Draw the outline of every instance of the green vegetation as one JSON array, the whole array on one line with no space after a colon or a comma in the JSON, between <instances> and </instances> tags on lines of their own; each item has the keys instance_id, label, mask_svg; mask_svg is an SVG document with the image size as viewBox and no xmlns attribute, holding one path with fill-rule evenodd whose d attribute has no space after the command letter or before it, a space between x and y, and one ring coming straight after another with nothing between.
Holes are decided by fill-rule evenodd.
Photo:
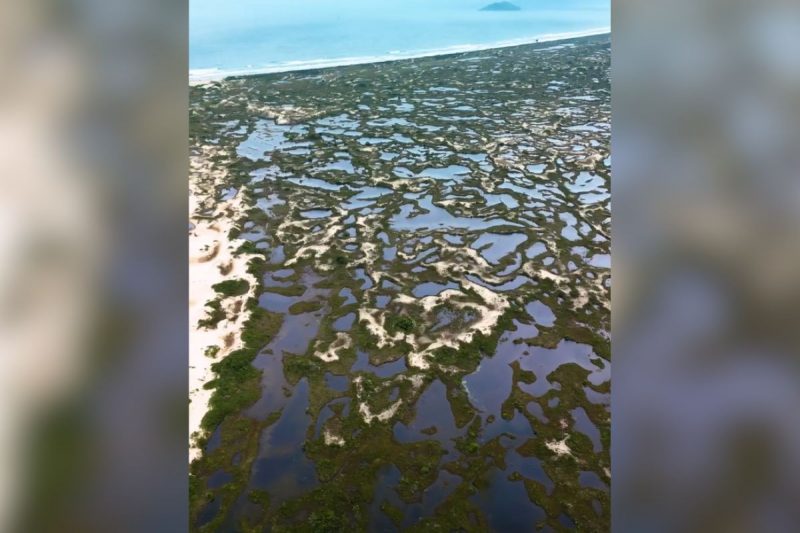
<instances>
[{"instance_id":1,"label":"green vegetation","mask_svg":"<svg viewBox=\"0 0 800 533\"><path fill-rule=\"evenodd\" d=\"M269 287L264 290L267 292L276 293L284 296L293 297L300 297L305 293L306 289L303 285L293 285L288 287Z\"/></svg>"},{"instance_id":2,"label":"green vegetation","mask_svg":"<svg viewBox=\"0 0 800 533\"><path fill-rule=\"evenodd\" d=\"M400 331L406 333L410 333L415 330L416 324L413 319L405 315L398 316L390 316L387 320L386 326L388 331Z\"/></svg>"},{"instance_id":3,"label":"green vegetation","mask_svg":"<svg viewBox=\"0 0 800 533\"><path fill-rule=\"evenodd\" d=\"M284 362L284 372L287 379L290 383L294 384L304 377L309 377L322 372L322 365L320 361L306 356L292 356L286 355L283 360Z\"/></svg>"},{"instance_id":4,"label":"green vegetation","mask_svg":"<svg viewBox=\"0 0 800 533\"><path fill-rule=\"evenodd\" d=\"M269 507L270 498L268 492L263 490L257 489L252 489L248 495L248 499L253 503L261 505L265 509Z\"/></svg>"},{"instance_id":5,"label":"green vegetation","mask_svg":"<svg viewBox=\"0 0 800 533\"><path fill-rule=\"evenodd\" d=\"M213 364L212 369L216 375L214 392L209 402L209 408L202 421L202 427L208 431L213 430L226 416L237 412L256 401L260 396L260 372L250 365L260 349L277 333L281 323L281 315L271 313L250 303L251 317L246 321L242 336L244 347L233 352L223 359Z\"/></svg>"},{"instance_id":6,"label":"green vegetation","mask_svg":"<svg viewBox=\"0 0 800 533\"><path fill-rule=\"evenodd\" d=\"M334 511L330 509L326 509L324 510L312 512L309 518L309 524L312 531L323 533L337 533L343 531L345 529L345 523L342 517Z\"/></svg>"},{"instance_id":7,"label":"green vegetation","mask_svg":"<svg viewBox=\"0 0 800 533\"><path fill-rule=\"evenodd\" d=\"M249 284L246 280L240 279L233 279L224 281L211 286L215 291L226 297L245 295L249 289Z\"/></svg>"},{"instance_id":8,"label":"green vegetation","mask_svg":"<svg viewBox=\"0 0 800 533\"><path fill-rule=\"evenodd\" d=\"M215 328L220 321L227 318L226 314L222 309L220 299L214 299L205 304L208 309L208 316L198 322L198 328L211 329Z\"/></svg>"},{"instance_id":9,"label":"green vegetation","mask_svg":"<svg viewBox=\"0 0 800 533\"><path fill-rule=\"evenodd\" d=\"M323 302L316 300L310 301L303 301L297 302L293 304L289 307L289 313L293 315L314 312L320 310L323 306Z\"/></svg>"},{"instance_id":10,"label":"green vegetation","mask_svg":"<svg viewBox=\"0 0 800 533\"><path fill-rule=\"evenodd\" d=\"M438 58L379 65L362 65L310 73L257 76L191 88L191 146L215 146L212 165L229 173L219 188L239 187L247 206L231 236L249 235L237 253L250 254L248 270L259 286L237 278L221 282L201 324L213 328L229 314L252 313L242 334L244 347L219 360L220 347L208 347L217 377L206 385L214 392L197 444L217 443L191 464L190 507L194 530L218 531L235 501L244 502L244 512L232 517L236 531L366 531L377 508L400 528L410 503L418 502L444 471L447 493L410 531L489 531L484 496L499 473L522 488L547 515L531 528L563 530L562 514L574 521L578 531L608 530L610 509L608 491L580 485L581 472L592 472L609 485L610 415L601 398L610 392L610 382L600 383L581 365L566 363L544 377L525 370L539 347L557 350L564 339L593 347L591 359L599 369L609 362L608 270L596 267L587 258L608 252L608 201L583 202L572 186L581 178L607 190L609 182L608 151L608 39L598 36L575 41L574 47L548 50L522 46L469 56L470 62ZM262 439L279 419L282 430L292 423L293 444L314 466L319 483L289 498L250 487L255 460L279 458ZM467 378L485 365L499 365L504 398L487 412L485 394ZM243 140L263 128L274 129L268 156L260 160L239 157L236 149ZM270 411L267 401L293 401L301 381L309 393L301 421ZM538 460L549 481L509 467L505 459L510 450ZM539 325L524 309L535 298L556 315L552 326ZM196 519L212 499L222 509L201 529ZM208 489L207 479L222 469L234 478L217 489ZM389 484L398 497L374 502L378 484ZM497 249L514 233L525 237L500 258ZM258 300L291 306L284 315L259 308ZM327 181L330 188L292 182L286 175ZM365 422L365 414L383 413L396 406L390 419ZM265 376L251 364L260 352L270 371ZM224 299L251 292L241 310ZM589 437L576 428L587 419L599 429ZM315 356L339 342L330 362ZM559 455L550 448L563 441L571 453ZM330 216L302 217L309 210L330 211ZM448 176L450 166L464 167L464 173ZM534 243L546 243L544 251L528 252ZM266 384L273 388L253 410ZM394 436L400 422L409 440ZM595 100L574 99L575 94L595 96ZM453 422L461 435L451 442ZM548 380L544 393L530 394ZM413 366L424 352L423 368ZM436 168L437 179L424 177Z\"/></svg>"},{"instance_id":11,"label":"green vegetation","mask_svg":"<svg viewBox=\"0 0 800 533\"><path fill-rule=\"evenodd\" d=\"M381 506L381 510L391 519L394 524L398 526L402 523L403 519L403 511L388 502L384 502Z\"/></svg>"},{"instance_id":12,"label":"green vegetation","mask_svg":"<svg viewBox=\"0 0 800 533\"><path fill-rule=\"evenodd\" d=\"M220 350L220 346L212 345L214 346L209 346L205 349L204 353L207 357L214 358L218 354Z\"/></svg>"}]
</instances>

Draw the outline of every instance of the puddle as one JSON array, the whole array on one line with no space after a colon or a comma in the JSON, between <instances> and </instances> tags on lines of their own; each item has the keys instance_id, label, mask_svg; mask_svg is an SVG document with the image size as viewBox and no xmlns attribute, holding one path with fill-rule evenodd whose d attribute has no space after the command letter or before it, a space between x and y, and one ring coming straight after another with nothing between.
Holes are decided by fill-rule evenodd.
<instances>
[{"instance_id":1,"label":"puddle","mask_svg":"<svg viewBox=\"0 0 800 533\"><path fill-rule=\"evenodd\" d=\"M595 267L609 269L611 268L611 256L608 254L598 254L592 256L588 262L590 264Z\"/></svg>"},{"instance_id":2,"label":"puddle","mask_svg":"<svg viewBox=\"0 0 800 533\"><path fill-rule=\"evenodd\" d=\"M420 298L428 296L434 296L439 294L445 290L459 289L459 285L452 282L444 283L427 282L416 285L412 291L413 297Z\"/></svg>"},{"instance_id":3,"label":"puddle","mask_svg":"<svg viewBox=\"0 0 800 533\"><path fill-rule=\"evenodd\" d=\"M334 417L336 413L332 408L334 406L342 405L341 411L342 417L347 417L350 409L350 398L337 398L327 403L321 410L321 413L315 425L314 438L316 439L320 438L322 430L328 420Z\"/></svg>"},{"instance_id":4,"label":"puddle","mask_svg":"<svg viewBox=\"0 0 800 533\"><path fill-rule=\"evenodd\" d=\"M492 206L496 205L501 204L510 209L515 209L519 207L519 203L513 196L506 194L492 194L484 193L483 196L484 197L488 206Z\"/></svg>"},{"instance_id":5,"label":"puddle","mask_svg":"<svg viewBox=\"0 0 800 533\"><path fill-rule=\"evenodd\" d=\"M403 529L408 528L419 521L423 517L430 516L433 512L462 482L462 478L456 475L450 473L445 470L441 470L438 477L435 482L424 491L421 503L414 503L407 506L405 510L405 516L402 525Z\"/></svg>"},{"instance_id":6,"label":"puddle","mask_svg":"<svg viewBox=\"0 0 800 533\"><path fill-rule=\"evenodd\" d=\"M348 390L350 386L350 380L347 376L343 376L337 375L327 372L325 375L325 383L327 387L335 391L340 392L344 392Z\"/></svg>"},{"instance_id":7,"label":"puddle","mask_svg":"<svg viewBox=\"0 0 800 533\"><path fill-rule=\"evenodd\" d=\"M371 364L367 353L361 350L357 350L357 359L350 371L353 372L369 372L381 378L386 378L394 376L407 370L406 362L404 356L394 361L375 366Z\"/></svg>"},{"instance_id":8,"label":"puddle","mask_svg":"<svg viewBox=\"0 0 800 533\"><path fill-rule=\"evenodd\" d=\"M233 480L233 476L229 473L222 470L217 470L209 476L207 483L207 487L210 489L217 489L228 483Z\"/></svg>"},{"instance_id":9,"label":"puddle","mask_svg":"<svg viewBox=\"0 0 800 533\"><path fill-rule=\"evenodd\" d=\"M588 416L583 408L579 407L570 412L575 422L575 429L590 438L592 442L594 451L599 453L603 449L600 432Z\"/></svg>"},{"instance_id":10,"label":"puddle","mask_svg":"<svg viewBox=\"0 0 800 533\"><path fill-rule=\"evenodd\" d=\"M470 173L469 169L463 166L457 165L452 165L444 168L429 168L424 170L417 175L420 177L430 177L435 179L446 180L456 179Z\"/></svg>"},{"instance_id":11,"label":"puddle","mask_svg":"<svg viewBox=\"0 0 800 533\"><path fill-rule=\"evenodd\" d=\"M512 370L509 365L513 361L520 359L528 348L523 344L514 344L513 339L518 338L534 337L536 333L535 327L522 324L514 320L514 325L519 329L513 334L506 334L502 337L494 356L490 358L484 358L475 372L466 376L463 380L473 406L485 413L499 415L501 405L509 396L512 383Z\"/></svg>"},{"instance_id":12,"label":"puddle","mask_svg":"<svg viewBox=\"0 0 800 533\"><path fill-rule=\"evenodd\" d=\"M537 301L533 301L526 305L525 309L528 314L534 319L536 323L549 327L554 324L556 317L555 315L549 307L541 302Z\"/></svg>"},{"instance_id":13,"label":"puddle","mask_svg":"<svg viewBox=\"0 0 800 533\"><path fill-rule=\"evenodd\" d=\"M395 423L393 430L395 439L399 442L405 443L431 439L438 440L446 450L452 451L454 447L452 439L463 433L456 426L447 396L446 387L437 379L430 384L417 401L415 409L415 416L412 422L407 426L400 422ZM427 429L436 427L436 432L432 435L425 434L421 431Z\"/></svg>"},{"instance_id":14,"label":"puddle","mask_svg":"<svg viewBox=\"0 0 800 533\"><path fill-rule=\"evenodd\" d=\"M369 524L368 531L379 531L383 532L396 531L397 527L385 513L381 510L381 506L386 500L392 505L399 508L406 507L394 490L403 474L392 464L384 466L379 470L374 491L374 497L369 512Z\"/></svg>"},{"instance_id":15,"label":"puddle","mask_svg":"<svg viewBox=\"0 0 800 533\"><path fill-rule=\"evenodd\" d=\"M286 181L305 187L333 191L338 191L342 189L342 185L331 183L321 179L315 178L301 177L299 178L288 178Z\"/></svg>"},{"instance_id":16,"label":"puddle","mask_svg":"<svg viewBox=\"0 0 800 533\"><path fill-rule=\"evenodd\" d=\"M591 174L587 172L583 172L576 178L574 183L567 183L566 186L572 193L583 193L600 189L605 187L605 180L600 176Z\"/></svg>"},{"instance_id":17,"label":"puddle","mask_svg":"<svg viewBox=\"0 0 800 533\"><path fill-rule=\"evenodd\" d=\"M610 197L610 193L586 193L579 196L580 200L583 204L589 205L607 201Z\"/></svg>"},{"instance_id":18,"label":"puddle","mask_svg":"<svg viewBox=\"0 0 800 533\"><path fill-rule=\"evenodd\" d=\"M308 406L309 385L305 378L298 383L279 420L264 430L261 437L258 456L254 464L251 485L256 488L269 491L273 507L290 498L303 494L318 484L314 464L306 457L302 447L307 429L312 422L311 418L305 412Z\"/></svg>"},{"instance_id":19,"label":"puddle","mask_svg":"<svg viewBox=\"0 0 800 533\"><path fill-rule=\"evenodd\" d=\"M318 169L320 171L341 171L350 174L355 173L356 171L351 161L349 160L338 160L331 163L326 164Z\"/></svg>"},{"instance_id":20,"label":"puddle","mask_svg":"<svg viewBox=\"0 0 800 533\"><path fill-rule=\"evenodd\" d=\"M203 507L198 516L197 522L197 526L200 527L212 521L219 511L220 503L218 498L214 498Z\"/></svg>"},{"instance_id":21,"label":"puddle","mask_svg":"<svg viewBox=\"0 0 800 533\"><path fill-rule=\"evenodd\" d=\"M506 234L484 233L470 245L474 249L479 249L488 245L488 248L480 250L482 256L491 263L498 263L504 257L512 252L521 244L527 240L527 235L519 233Z\"/></svg>"},{"instance_id":22,"label":"puddle","mask_svg":"<svg viewBox=\"0 0 800 533\"><path fill-rule=\"evenodd\" d=\"M610 367L604 361L602 367L596 366L590 359L596 357L591 346L570 341L561 340L555 349L548 349L536 346L530 348L530 355L525 356L520 359L520 365L525 370L533 371L537 377L536 381L532 384L520 384L521 389L536 397L541 396L554 386L547 380L547 376L560 366L569 363L575 363L590 371L589 379L590 383L598 385L610 379Z\"/></svg>"},{"instance_id":23,"label":"puddle","mask_svg":"<svg viewBox=\"0 0 800 533\"><path fill-rule=\"evenodd\" d=\"M471 275L467 275L466 278L471 281L489 289L495 292L504 292L513 291L529 283L533 283L531 279L525 276L519 275L508 281L497 285L493 285L486 282L481 278Z\"/></svg>"},{"instance_id":24,"label":"puddle","mask_svg":"<svg viewBox=\"0 0 800 533\"><path fill-rule=\"evenodd\" d=\"M435 206L430 195L419 199L419 206L427 212L411 214L416 211L415 206L408 204L402 205L400 213L390 218L390 224L393 230L413 230L447 228L454 228L472 230L480 230L503 225L518 226L520 225L501 218L489 219L455 216L450 214L446 209Z\"/></svg>"},{"instance_id":25,"label":"puddle","mask_svg":"<svg viewBox=\"0 0 800 533\"><path fill-rule=\"evenodd\" d=\"M483 433L480 440L482 442L488 442L494 438L504 434L508 436L509 440L513 439L517 446L524 443L525 439L534 437L534 432L528 420L516 410L511 420L506 420L501 417L495 417L494 421L485 425Z\"/></svg>"},{"instance_id":26,"label":"puddle","mask_svg":"<svg viewBox=\"0 0 800 533\"><path fill-rule=\"evenodd\" d=\"M333 328L337 331L346 331L350 330L354 322L356 317L355 313L349 313L341 317L336 320L333 324Z\"/></svg>"},{"instance_id":27,"label":"puddle","mask_svg":"<svg viewBox=\"0 0 800 533\"><path fill-rule=\"evenodd\" d=\"M333 211L321 209L313 209L311 210L301 211L300 214L303 218L315 219L322 218L326 218L331 216L332 212Z\"/></svg>"},{"instance_id":28,"label":"puddle","mask_svg":"<svg viewBox=\"0 0 800 533\"><path fill-rule=\"evenodd\" d=\"M206 444L205 451L207 453L212 453L218 448L221 443L221 438L220 427L217 427L212 433Z\"/></svg>"},{"instance_id":29,"label":"puddle","mask_svg":"<svg viewBox=\"0 0 800 533\"><path fill-rule=\"evenodd\" d=\"M488 480L489 488L481 491L469 499L484 511L492 530L501 532L522 531L532 531L532 525L542 520L546 517L545 511L531 502L522 483L509 481L506 472L495 469Z\"/></svg>"},{"instance_id":30,"label":"puddle","mask_svg":"<svg viewBox=\"0 0 800 533\"><path fill-rule=\"evenodd\" d=\"M339 296L340 296L346 299L341 305L349 305L353 304L357 301L352 292L349 288L344 288L339 292Z\"/></svg>"},{"instance_id":31,"label":"puddle","mask_svg":"<svg viewBox=\"0 0 800 533\"><path fill-rule=\"evenodd\" d=\"M608 491L608 487L595 472L589 471L581 471L579 474L579 482L581 486L589 487L605 491Z\"/></svg>"},{"instance_id":32,"label":"puddle","mask_svg":"<svg viewBox=\"0 0 800 533\"><path fill-rule=\"evenodd\" d=\"M280 294L266 291L259 298L259 306L269 311L281 313L287 313L290 306L300 300L300 298L295 296L287 296Z\"/></svg>"},{"instance_id":33,"label":"puddle","mask_svg":"<svg viewBox=\"0 0 800 533\"><path fill-rule=\"evenodd\" d=\"M291 148L293 143L288 142L286 135L290 132L301 132L305 128L301 126L278 125L273 120L267 119L262 119L257 122L255 129L247 138L246 140L239 144L236 150L237 155L254 161L259 160L265 160L269 159L269 153L278 150Z\"/></svg>"},{"instance_id":34,"label":"puddle","mask_svg":"<svg viewBox=\"0 0 800 533\"><path fill-rule=\"evenodd\" d=\"M551 494L554 487L554 483L542 468L540 460L534 457L523 457L512 448L508 450L505 456L505 460L507 465L506 472L516 472L525 477L539 483L544 487L547 494Z\"/></svg>"}]
</instances>

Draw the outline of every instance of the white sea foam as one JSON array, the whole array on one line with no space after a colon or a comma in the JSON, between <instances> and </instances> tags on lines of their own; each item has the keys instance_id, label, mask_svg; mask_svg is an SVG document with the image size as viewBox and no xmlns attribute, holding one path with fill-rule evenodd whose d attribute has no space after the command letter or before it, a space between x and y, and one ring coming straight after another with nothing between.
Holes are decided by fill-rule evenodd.
<instances>
[{"instance_id":1,"label":"white sea foam","mask_svg":"<svg viewBox=\"0 0 800 533\"><path fill-rule=\"evenodd\" d=\"M524 38L505 40L492 43L456 45L442 48L405 51L394 50L384 55L346 57L298 61L289 61L261 67L250 67L238 69L223 69L213 68L191 69L189 73L190 86L221 80L228 77L298 71L401 60L437 56L510 47L528 44L552 42L610 33L610 27L604 27L575 32L549 33Z\"/></svg>"}]
</instances>

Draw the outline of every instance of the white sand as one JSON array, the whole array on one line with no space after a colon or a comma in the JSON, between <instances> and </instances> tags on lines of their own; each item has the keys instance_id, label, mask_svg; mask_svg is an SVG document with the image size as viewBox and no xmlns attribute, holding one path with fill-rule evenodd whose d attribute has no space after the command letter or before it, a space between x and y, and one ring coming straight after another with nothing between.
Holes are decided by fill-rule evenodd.
<instances>
[{"instance_id":1,"label":"white sand","mask_svg":"<svg viewBox=\"0 0 800 533\"><path fill-rule=\"evenodd\" d=\"M216 203L215 196L217 187L225 183L226 173L212 168L208 158L217 150L213 147L207 146L201 148L201 153L191 157L190 190L190 220L196 226L190 232L189 247L189 399L190 462L200 455L200 450L195 446L194 437L200 436L200 423L207 410L212 391L203 389L203 385L215 378L210 366L242 346L240 335L245 321L250 317L244 306L247 299L255 295L257 280L247 272L248 256L233 256L233 252L245 241L239 240L228 241L228 234L235 224L229 213L235 215L247 207L242 202L242 191L229 201ZM242 296L225 298L222 305L230 318L221 320L215 329L200 329L197 325L207 314L206 303L219 296L211 287L225 279L246 279L250 285L248 293ZM216 218L212 220L198 216L198 210L213 204ZM219 350L213 358L205 355L207 348L218 346ZM226 275L220 272L221 266L230 270ZM237 305L241 310L238 314L232 311Z\"/></svg>"},{"instance_id":2,"label":"white sand","mask_svg":"<svg viewBox=\"0 0 800 533\"><path fill-rule=\"evenodd\" d=\"M371 424L375 420L382 422L384 422L392 418L402 404L402 400L398 399L389 407L380 413L374 414L371 411L370 407L364 402L360 403L359 407L359 411L362 415L362 417L367 424Z\"/></svg>"},{"instance_id":3,"label":"white sand","mask_svg":"<svg viewBox=\"0 0 800 533\"><path fill-rule=\"evenodd\" d=\"M344 446L346 442L345 439L340 436L332 434L329 429L325 429L324 434L324 441L326 445L331 446L340 446L338 447Z\"/></svg>"},{"instance_id":4,"label":"white sand","mask_svg":"<svg viewBox=\"0 0 800 533\"><path fill-rule=\"evenodd\" d=\"M392 346L401 341L405 341L412 346L413 350L408 356L409 366L425 370L430 368L429 357L437 350L444 347L457 348L472 342L476 333L490 335L500 318L510 305L506 297L468 280L461 280L462 289L447 289L436 295L415 298L406 294L400 294L393 299L397 302L411 306L420 306L424 312L428 313L438 306L448 302L454 307L461 309L467 308L476 312L479 318L459 334L443 333L432 339L426 336L398 333L391 335L385 328L387 312L379 309L360 308L359 313L359 321L365 322L367 330L377 338L376 344L378 348ZM484 303L457 301L457 297L466 297L465 290L471 290L479 295Z\"/></svg>"},{"instance_id":5,"label":"white sand","mask_svg":"<svg viewBox=\"0 0 800 533\"><path fill-rule=\"evenodd\" d=\"M326 350L318 350L315 346L315 356L325 362L333 362L339 360L339 352L349 349L352 345L352 340L345 332L338 332L336 337Z\"/></svg>"},{"instance_id":6,"label":"white sand","mask_svg":"<svg viewBox=\"0 0 800 533\"><path fill-rule=\"evenodd\" d=\"M545 442L545 446L551 451L555 453L556 455L561 456L571 455L571 450L566 443L568 437L566 437L560 441L549 441Z\"/></svg>"}]
</instances>

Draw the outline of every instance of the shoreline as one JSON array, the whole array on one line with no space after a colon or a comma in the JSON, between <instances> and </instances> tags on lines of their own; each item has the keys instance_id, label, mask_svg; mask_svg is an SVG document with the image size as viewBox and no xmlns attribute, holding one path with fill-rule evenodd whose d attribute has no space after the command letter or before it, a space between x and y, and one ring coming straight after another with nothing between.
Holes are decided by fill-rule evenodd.
<instances>
[{"instance_id":1,"label":"shoreline","mask_svg":"<svg viewBox=\"0 0 800 533\"><path fill-rule=\"evenodd\" d=\"M325 59L301 61L293 61L278 65L266 67L233 69L228 70L213 68L189 69L189 85L193 86L206 84L234 77L242 77L312 70L378 63L383 63L413 59L436 57L507 48L535 44L550 44L585 37L605 35L611 33L610 27L604 27L575 32L542 34L525 38L514 39L484 44L475 44L455 45L439 49L414 51L401 54L389 54L374 56L361 56L332 59Z\"/></svg>"}]
</instances>

